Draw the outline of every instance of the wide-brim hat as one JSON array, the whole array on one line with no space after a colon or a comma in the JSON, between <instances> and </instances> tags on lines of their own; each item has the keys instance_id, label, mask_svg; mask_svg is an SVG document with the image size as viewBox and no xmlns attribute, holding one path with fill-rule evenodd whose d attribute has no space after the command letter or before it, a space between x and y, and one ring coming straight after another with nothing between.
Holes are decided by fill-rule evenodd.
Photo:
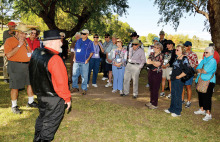
<instances>
[{"instance_id":1,"label":"wide-brim hat","mask_svg":"<svg viewBox=\"0 0 220 142\"><path fill-rule=\"evenodd\" d=\"M134 39L132 42L132 44L139 44L139 47L141 43L140 42L138 39Z\"/></svg>"},{"instance_id":2,"label":"wide-brim hat","mask_svg":"<svg viewBox=\"0 0 220 142\"><path fill-rule=\"evenodd\" d=\"M31 30L25 25L21 24L17 26L16 26L15 30L12 31L20 31L24 33L30 34L31 32Z\"/></svg>"},{"instance_id":3,"label":"wide-brim hat","mask_svg":"<svg viewBox=\"0 0 220 142\"><path fill-rule=\"evenodd\" d=\"M192 46L192 43L190 41L186 41L184 44L184 46L188 47L186 46Z\"/></svg>"},{"instance_id":4,"label":"wide-brim hat","mask_svg":"<svg viewBox=\"0 0 220 142\"><path fill-rule=\"evenodd\" d=\"M130 37L135 37L135 36L139 37L139 35L135 32L133 32Z\"/></svg>"},{"instance_id":5,"label":"wide-brim hat","mask_svg":"<svg viewBox=\"0 0 220 142\"><path fill-rule=\"evenodd\" d=\"M165 35L165 33L162 29L159 34L160 35Z\"/></svg>"},{"instance_id":6,"label":"wide-brim hat","mask_svg":"<svg viewBox=\"0 0 220 142\"><path fill-rule=\"evenodd\" d=\"M61 39L60 32L57 30L47 30L49 31L44 31L44 36L43 34L44 40L43 38L44 41L49 40Z\"/></svg>"},{"instance_id":7,"label":"wide-brim hat","mask_svg":"<svg viewBox=\"0 0 220 142\"><path fill-rule=\"evenodd\" d=\"M167 39L166 44L173 44L174 47L175 45L175 44L172 40L168 40Z\"/></svg>"}]
</instances>

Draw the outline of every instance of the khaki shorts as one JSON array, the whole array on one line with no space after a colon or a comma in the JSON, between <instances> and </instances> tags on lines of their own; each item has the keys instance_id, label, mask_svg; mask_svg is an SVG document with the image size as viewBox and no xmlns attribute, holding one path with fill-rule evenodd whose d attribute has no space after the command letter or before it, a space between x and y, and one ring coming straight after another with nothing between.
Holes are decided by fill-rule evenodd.
<instances>
[{"instance_id":1,"label":"khaki shorts","mask_svg":"<svg viewBox=\"0 0 220 142\"><path fill-rule=\"evenodd\" d=\"M172 67L167 67L166 69L162 69L162 78L167 78L165 79L170 80L171 70L172 72Z\"/></svg>"},{"instance_id":2,"label":"khaki shorts","mask_svg":"<svg viewBox=\"0 0 220 142\"><path fill-rule=\"evenodd\" d=\"M25 87L25 85L30 85L29 72L28 63L20 63L18 62L8 61L8 72L10 77L9 84L9 88L12 89L21 89Z\"/></svg>"}]
</instances>

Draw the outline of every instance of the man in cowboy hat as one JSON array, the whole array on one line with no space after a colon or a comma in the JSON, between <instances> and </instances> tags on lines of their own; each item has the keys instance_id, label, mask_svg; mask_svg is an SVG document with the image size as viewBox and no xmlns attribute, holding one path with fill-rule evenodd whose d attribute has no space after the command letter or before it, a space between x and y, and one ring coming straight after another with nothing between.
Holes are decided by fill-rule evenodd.
<instances>
[{"instance_id":1,"label":"man in cowboy hat","mask_svg":"<svg viewBox=\"0 0 220 142\"><path fill-rule=\"evenodd\" d=\"M5 43L6 39L14 36L15 34L15 32L13 30L15 29L16 25L14 22L10 22L8 23L8 27L9 29L5 31L4 30L3 37L3 45ZM9 83L9 78L7 70L8 61L6 56L3 56L4 65L3 66L3 71L4 81L5 83Z\"/></svg>"},{"instance_id":2,"label":"man in cowboy hat","mask_svg":"<svg viewBox=\"0 0 220 142\"><path fill-rule=\"evenodd\" d=\"M44 32L44 39L43 43L45 48L36 49L33 53L30 62L29 66L30 74L30 80L33 90L37 97L39 104L39 115L36 121L35 128L35 133L34 142L51 141L54 139L54 136L61 122L64 115L65 109L65 104L67 104L67 109L71 108L71 97L68 85L68 77L66 68L63 61L59 55L59 51L62 45L61 39L60 32L56 30L50 30Z\"/></svg>"},{"instance_id":3,"label":"man in cowboy hat","mask_svg":"<svg viewBox=\"0 0 220 142\"><path fill-rule=\"evenodd\" d=\"M162 53L163 53L167 51L167 46L166 48L167 44L166 46L167 39L165 39L165 33L162 29L159 34L160 38L159 42L163 45L163 48Z\"/></svg>"},{"instance_id":4,"label":"man in cowboy hat","mask_svg":"<svg viewBox=\"0 0 220 142\"><path fill-rule=\"evenodd\" d=\"M134 39L138 39L139 38L139 34L138 36L137 32L133 32L130 37L132 38L128 45L127 50L129 51L130 48L132 48L132 43ZM141 40L138 41L141 43L140 47L143 48L144 48L143 43L142 44Z\"/></svg>"},{"instance_id":5,"label":"man in cowboy hat","mask_svg":"<svg viewBox=\"0 0 220 142\"><path fill-rule=\"evenodd\" d=\"M139 75L141 70L146 62L146 58L145 53L143 48L140 48L141 43L140 42L138 39L134 39L132 43L132 48L130 48L129 52L128 61L127 65L125 69L124 80L124 90L123 94L120 95L123 96L127 96L129 94L130 82L131 78L133 81L133 97L135 100L138 96L138 87Z\"/></svg>"},{"instance_id":6,"label":"man in cowboy hat","mask_svg":"<svg viewBox=\"0 0 220 142\"><path fill-rule=\"evenodd\" d=\"M28 66L31 56L31 50L27 43L26 38L27 34L30 32L28 28L24 25L18 25L15 30L17 32L15 36L7 39L4 45L5 56L7 57L8 61L8 71L10 78L9 86L11 90L12 111L13 113L17 114L21 114L21 111L17 105L18 91L19 89L23 89L27 84L28 103L27 106L30 107L37 107L37 103L35 102L34 101L34 97L30 83L29 76L29 71Z\"/></svg>"}]
</instances>

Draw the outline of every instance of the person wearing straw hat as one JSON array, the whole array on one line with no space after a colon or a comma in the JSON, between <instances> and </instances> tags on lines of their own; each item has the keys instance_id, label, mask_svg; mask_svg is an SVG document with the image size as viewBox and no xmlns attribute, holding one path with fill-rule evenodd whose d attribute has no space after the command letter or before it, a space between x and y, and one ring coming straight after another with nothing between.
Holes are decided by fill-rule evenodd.
<instances>
[{"instance_id":1,"label":"person wearing straw hat","mask_svg":"<svg viewBox=\"0 0 220 142\"><path fill-rule=\"evenodd\" d=\"M15 32L13 30L15 29L16 25L14 22L10 22L9 21L8 26L9 29L3 32L3 46L7 38L13 37L15 34ZM9 83L9 78L7 70L8 61L6 56L3 56L3 60L4 62L3 67L3 71L4 81L5 83ZM4 46L3 47L4 49Z\"/></svg>"},{"instance_id":2,"label":"person wearing straw hat","mask_svg":"<svg viewBox=\"0 0 220 142\"><path fill-rule=\"evenodd\" d=\"M130 48L129 52L128 61L127 65L125 69L124 79L123 90L124 90L123 94L120 95L123 96L127 96L129 93L130 84L131 78L133 81L133 98L136 99L138 95L138 87L139 75L141 70L146 62L146 58L144 50L140 46L141 44L139 40L138 39L134 39L132 43L132 48Z\"/></svg>"},{"instance_id":3,"label":"person wearing straw hat","mask_svg":"<svg viewBox=\"0 0 220 142\"><path fill-rule=\"evenodd\" d=\"M35 131L34 142L39 142L52 141L57 130L61 122L64 115L65 109L65 104L67 105L67 109L70 109L71 105L71 94L68 85L68 77L66 68L63 61L59 55L59 51L62 45L60 33L58 30L49 30L44 32L44 39L43 43L46 48L36 49L33 53L30 62L29 66L30 74L30 82L32 86L33 90L37 97L39 104L39 115L37 119L36 118Z\"/></svg>"},{"instance_id":4,"label":"person wearing straw hat","mask_svg":"<svg viewBox=\"0 0 220 142\"><path fill-rule=\"evenodd\" d=\"M8 38L5 43L4 45L5 55L7 57L8 61L8 71L10 78L9 84L9 88L11 89L12 112L16 114L21 114L21 111L17 105L18 94L18 90L24 88L26 84L27 86L28 102L27 106L30 107L36 107L39 105L35 102L34 101L34 97L30 83L29 76L29 71L28 66L31 56L32 51L31 50L27 43L26 38L27 34L31 32L30 31L25 25L18 25L15 30L17 31L16 36Z\"/></svg>"}]
</instances>

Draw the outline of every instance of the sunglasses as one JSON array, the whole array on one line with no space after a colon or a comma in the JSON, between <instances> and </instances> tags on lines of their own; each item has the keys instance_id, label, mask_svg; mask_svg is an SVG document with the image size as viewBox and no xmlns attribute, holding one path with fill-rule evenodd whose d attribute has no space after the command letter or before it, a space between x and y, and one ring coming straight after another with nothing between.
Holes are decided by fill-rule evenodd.
<instances>
[{"instance_id":1,"label":"sunglasses","mask_svg":"<svg viewBox=\"0 0 220 142\"><path fill-rule=\"evenodd\" d=\"M36 33L31 32L31 34L35 34L36 36Z\"/></svg>"},{"instance_id":2,"label":"sunglasses","mask_svg":"<svg viewBox=\"0 0 220 142\"><path fill-rule=\"evenodd\" d=\"M86 33L81 33L82 35L86 35Z\"/></svg>"},{"instance_id":3,"label":"sunglasses","mask_svg":"<svg viewBox=\"0 0 220 142\"><path fill-rule=\"evenodd\" d=\"M210 52L204 52L204 54L208 54Z\"/></svg>"},{"instance_id":4,"label":"sunglasses","mask_svg":"<svg viewBox=\"0 0 220 142\"><path fill-rule=\"evenodd\" d=\"M158 47L154 47L156 49L160 49Z\"/></svg>"},{"instance_id":5,"label":"sunglasses","mask_svg":"<svg viewBox=\"0 0 220 142\"><path fill-rule=\"evenodd\" d=\"M132 46L137 46L139 44L132 44Z\"/></svg>"},{"instance_id":6,"label":"sunglasses","mask_svg":"<svg viewBox=\"0 0 220 142\"><path fill-rule=\"evenodd\" d=\"M100 38L98 37L92 37L95 38Z\"/></svg>"},{"instance_id":7,"label":"sunglasses","mask_svg":"<svg viewBox=\"0 0 220 142\"><path fill-rule=\"evenodd\" d=\"M105 36L105 38L108 38L110 36Z\"/></svg>"}]
</instances>

